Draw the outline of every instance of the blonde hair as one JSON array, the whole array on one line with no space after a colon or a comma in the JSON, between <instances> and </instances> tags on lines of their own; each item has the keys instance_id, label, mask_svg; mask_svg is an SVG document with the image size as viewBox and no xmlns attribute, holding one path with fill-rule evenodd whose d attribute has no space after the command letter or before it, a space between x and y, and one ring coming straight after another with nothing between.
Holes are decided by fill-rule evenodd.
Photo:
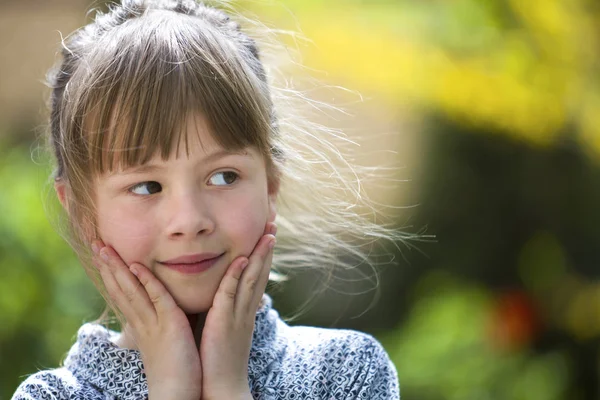
<instances>
[{"instance_id":1,"label":"blonde hair","mask_svg":"<svg viewBox=\"0 0 600 400\"><path fill-rule=\"evenodd\" d=\"M188 145L184 122L191 113L203 113L217 143L231 151L253 146L265 157L269 182L280 182L277 223L279 230L271 280L285 281L285 273L301 268L319 268L331 279L336 268L352 268L360 263L375 264L369 250L371 243L391 243L398 249L412 236L397 229L371 220L377 208L365 195L361 186L361 170L347 161L338 145L346 140L341 132L318 124L298 111L303 108L327 106L310 100L285 82L279 86L276 81L277 69L261 61L256 40L245 34L229 15L258 28L258 23L238 15L223 2L219 5L229 12L191 0L123 0L121 5L112 5L107 13L98 12L93 22L74 32L63 43L62 58L47 76L51 89L50 142L56 158L55 179L66 184L69 231L66 236L88 274L112 307L92 262L88 243L95 236L95 213L91 183L96 175L117 168L143 164L157 154L166 160L173 149ZM264 48L279 48L273 32L265 28Z\"/></svg>"}]
</instances>

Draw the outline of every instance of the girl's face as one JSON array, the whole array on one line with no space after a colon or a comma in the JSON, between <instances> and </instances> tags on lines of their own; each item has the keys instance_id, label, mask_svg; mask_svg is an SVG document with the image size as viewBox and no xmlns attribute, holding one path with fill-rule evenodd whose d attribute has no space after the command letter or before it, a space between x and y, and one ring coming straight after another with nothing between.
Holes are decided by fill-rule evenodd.
<instances>
[{"instance_id":1,"label":"girl's face","mask_svg":"<svg viewBox=\"0 0 600 400\"><path fill-rule=\"evenodd\" d=\"M274 221L277 189L268 187L265 161L257 150L249 147L240 153L228 153L212 139L201 117L197 117L196 121L188 124L189 157L183 146L166 161L156 157L142 166L99 176L94 183L99 235L106 245L112 246L129 266L133 261L146 265L166 287L184 312L191 314L208 311L221 280L232 261L239 256L249 256L265 229L266 223ZM184 273L163 264L178 257L199 255L203 253L221 255L212 267L200 273Z\"/></svg>"}]
</instances>

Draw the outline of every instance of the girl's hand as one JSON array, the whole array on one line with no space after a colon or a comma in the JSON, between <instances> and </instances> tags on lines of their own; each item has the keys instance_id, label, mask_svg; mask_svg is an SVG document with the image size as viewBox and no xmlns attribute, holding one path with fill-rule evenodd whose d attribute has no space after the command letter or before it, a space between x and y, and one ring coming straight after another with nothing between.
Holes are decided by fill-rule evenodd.
<instances>
[{"instance_id":1,"label":"girl's hand","mask_svg":"<svg viewBox=\"0 0 600 400\"><path fill-rule=\"evenodd\" d=\"M230 266L222 280L205 320L200 349L200 355L202 366L202 400L251 398L248 382L248 363L256 315L268 281L275 241L276 225L269 222L265 229L265 234L258 242L248 260L243 257L236 259Z\"/></svg>"},{"instance_id":2,"label":"girl's hand","mask_svg":"<svg viewBox=\"0 0 600 400\"><path fill-rule=\"evenodd\" d=\"M148 385L149 399L184 399L199 400L202 392L202 375L199 355L190 323L183 310L179 308L170 294L163 285L145 266L135 263L128 268L114 249L107 247L100 241L95 241L92 246L95 254L94 262L100 273L110 297L126 318L128 331L140 350Z\"/></svg>"}]
</instances>

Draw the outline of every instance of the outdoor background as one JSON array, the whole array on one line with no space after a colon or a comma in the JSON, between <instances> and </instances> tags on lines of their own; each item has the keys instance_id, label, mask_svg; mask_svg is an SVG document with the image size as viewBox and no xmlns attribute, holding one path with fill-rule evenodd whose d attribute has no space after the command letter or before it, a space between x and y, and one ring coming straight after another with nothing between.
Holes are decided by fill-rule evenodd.
<instances>
[{"instance_id":1,"label":"outdoor background","mask_svg":"<svg viewBox=\"0 0 600 400\"><path fill-rule=\"evenodd\" d=\"M600 87L599 75L600 3L594 0L291 0L274 3L250 1L237 3L276 27L299 30L310 40L295 43L315 77L329 85L344 87L352 91L314 90L315 99L343 105L350 114L325 123L347 128L348 134L362 144L360 161L373 166L383 161L403 167L394 175L399 182L369 182L375 200L400 207L392 215L407 232L435 235L435 240L417 243L418 250L406 249L382 270L378 288L359 296L349 295L374 287L370 282L348 286L335 282L295 324L358 329L374 335L384 344L398 370L404 400L600 399L600 251ZM40 133L45 129L45 72L53 62L61 37L88 21L85 12L93 5L87 0L0 0L0 400L9 398L23 378L38 370L57 366L67 352L81 323L97 318L102 304L69 249L51 227L43 205L55 210L47 158L38 151ZM291 315L309 296L316 277L307 272L289 283L283 292L273 293L275 306L283 316Z\"/></svg>"}]
</instances>

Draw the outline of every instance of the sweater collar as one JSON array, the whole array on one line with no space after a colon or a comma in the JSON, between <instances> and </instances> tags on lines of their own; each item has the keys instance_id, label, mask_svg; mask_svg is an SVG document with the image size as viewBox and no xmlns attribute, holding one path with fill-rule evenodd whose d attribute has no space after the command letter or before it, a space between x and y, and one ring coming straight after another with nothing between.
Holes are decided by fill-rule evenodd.
<instances>
[{"instance_id":1,"label":"sweater collar","mask_svg":"<svg viewBox=\"0 0 600 400\"><path fill-rule=\"evenodd\" d=\"M132 349L119 348L114 342L118 336L118 333L96 323L86 323L79 329L76 342L70 350L63 365L79 378L103 391L123 400L132 400L147 397L148 393L148 387L140 352ZM262 304L256 315L254 331L252 341L249 363L250 380L256 379L275 357L271 350L276 333L278 314L272 307L272 299L264 293Z\"/></svg>"}]
</instances>

